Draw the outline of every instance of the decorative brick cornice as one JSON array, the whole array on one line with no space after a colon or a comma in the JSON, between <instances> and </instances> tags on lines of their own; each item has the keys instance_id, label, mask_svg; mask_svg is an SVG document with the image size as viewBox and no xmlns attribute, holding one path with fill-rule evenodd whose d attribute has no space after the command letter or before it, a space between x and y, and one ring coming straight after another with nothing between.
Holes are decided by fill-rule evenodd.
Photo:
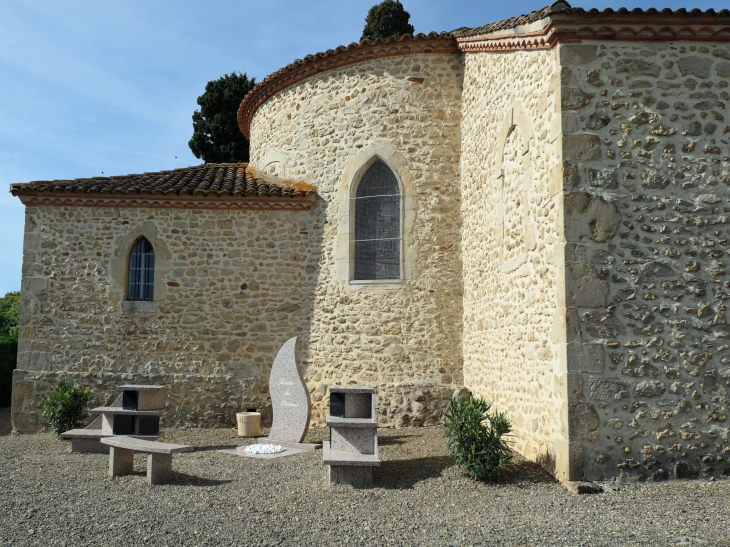
<instances>
[{"instance_id":1,"label":"decorative brick cornice","mask_svg":"<svg viewBox=\"0 0 730 547\"><path fill-rule=\"evenodd\" d=\"M311 206L316 200L316 193L311 193L303 196L285 197L275 196L271 197L217 196L213 195L203 196L178 195L172 194L165 195L123 194L73 193L38 192L18 194L21 202L27 206L45 205L55 206L100 207L152 208L232 210L309 210Z\"/></svg>"},{"instance_id":2,"label":"decorative brick cornice","mask_svg":"<svg viewBox=\"0 0 730 547\"><path fill-rule=\"evenodd\" d=\"M447 33L431 33L427 34L405 35L399 38L371 41L367 40L308 56L285 67L267 77L258 84L246 95L238 111L238 120L239 128L246 137L250 138L250 123L258 107L276 93L297 82L316 74L359 62L393 56L430 53L460 53L455 39Z\"/></svg>"},{"instance_id":3,"label":"decorative brick cornice","mask_svg":"<svg viewBox=\"0 0 730 547\"><path fill-rule=\"evenodd\" d=\"M623 8L615 11L610 9L603 10L572 8L564 2L558 2L551 7L513 20L523 26L512 26L509 20L484 27L488 32L479 33L477 29L460 29L454 32L461 51L466 52L529 50L550 49L562 43L578 43L589 40L730 42L730 11L670 10L627 10ZM536 20L534 14L542 15L542 19Z\"/></svg>"},{"instance_id":4,"label":"decorative brick cornice","mask_svg":"<svg viewBox=\"0 0 730 547\"><path fill-rule=\"evenodd\" d=\"M555 29L552 24L541 31L516 35L500 36L492 38L482 37L472 37L458 40L459 49L463 52L499 52L521 50L538 50L551 49L560 43L574 43L578 41L573 31L566 29Z\"/></svg>"}]
</instances>

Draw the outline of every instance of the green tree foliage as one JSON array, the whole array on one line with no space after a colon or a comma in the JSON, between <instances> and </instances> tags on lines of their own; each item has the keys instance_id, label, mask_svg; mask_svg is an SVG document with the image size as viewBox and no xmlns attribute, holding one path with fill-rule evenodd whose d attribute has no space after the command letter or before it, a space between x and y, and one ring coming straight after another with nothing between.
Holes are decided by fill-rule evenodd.
<instances>
[{"instance_id":1,"label":"green tree foliage","mask_svg":"<svg viewBox=\"0 0 730 547\"><path fill-rule=\"evenodd\" d=\"M481 398L470 398L466 400L456 397L451 400L448 408L443 417L448 448L451 452L457 466L465 470L473 480L491 481L499 478L512 459L512 452L503 436L508 435L511 431L511 425L505 413L488 413L492 405Z\"/></svg>"},{"instance_id":2,"label":"green tree foliage","mask_svg":"<svg viewBox=\"0 0 730 547\"><path fill-rule=\"evenodd\" d=\"M249 162L249 142L240 131L237 119L237 112L242 100L255 84L255 78L247 78L246 73L242 74L234 72L207 83L204 94L197 98L197 102L200 108L193 113L193 135L189 142L189 146L195 157L201 158L207 163Z\"/></svg>"},{"instance_id":3,"label":"green tree foliage","mask_svg":"<svg viewBox=\"0 0 730 547\"><path fill-rule=\"evenodd\" d=\"M400 1L396 0L385 0L369 9L361 40L374 40L378 38L387 38L393 36L399 37L404 34L414 34L414 27L409 22L410 15L404 8Z\"/></svg>"},{"instance_id":4,"label":"green tree foliage","mask_svg":"<svg viewBox=\"0 0 730 547\"><path fill-rule=\"evenodd\" d=\"M43 398L43 414L51 429L58 435L82 425L87 415L86 408L92 396L92 390L88 387L76 387L66 379L62 379L50 395Z\"/></svg>"},{"instance_id":5,"label":"green tree foliage","mask_svg":"<svg viewBox=\"0 0 730 547\"><path fill-rule=\"evenodd\" d=\"M0 299L0 407L10 406L11 402L12 375L17 363L18 330L20 291L7 292L4 297Z\"/></svg>"},{"instance_id":6,"label":"green tree foliage","mask_svg":"<svg viewBox=\"0 0 730 547\"><path fill-rule=\"evenodd\" d=\"M0 299L0 336L9 336L17 339L18 333L19 312L20 298L20 291L7 292L4 297Z\"/></svg>"}]
</instances>

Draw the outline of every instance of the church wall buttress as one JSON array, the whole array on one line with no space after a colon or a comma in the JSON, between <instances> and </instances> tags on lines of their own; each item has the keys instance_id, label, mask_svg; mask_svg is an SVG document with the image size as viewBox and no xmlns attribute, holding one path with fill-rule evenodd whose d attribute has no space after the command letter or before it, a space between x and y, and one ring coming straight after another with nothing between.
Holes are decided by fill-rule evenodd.
<instances>
[{"instance_id":1,"label":"church wall buttress","mask_svg":"<svg viewBox=\"0 0 730 547\"><path fill-rule=\"evenodd\" d=\"M524 455L539 462L561 479L569 477L567 405L567 377L561 363L561 348L565 346L565 314L560 305L562 278L561 212L554 175L560 163L555 143L560 131L556 126L558 90L549 83L558 70L554 51L494 53L466 53L465 58L462 134L462 196L464 272L464 384L475 394L494 402L494 409L507 411L514 426L514 447Z\"/></svg>"}]
</instances>

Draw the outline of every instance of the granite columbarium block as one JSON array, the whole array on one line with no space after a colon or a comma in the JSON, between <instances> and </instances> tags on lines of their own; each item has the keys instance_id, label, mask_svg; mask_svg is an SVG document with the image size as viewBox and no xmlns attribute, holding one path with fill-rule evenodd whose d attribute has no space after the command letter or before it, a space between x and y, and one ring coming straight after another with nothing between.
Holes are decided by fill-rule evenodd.
<instances>
[{"instance_id":1,"label":"granite columbarium block","mask_svg":"<svg viewBox=\"0 0 730 547\"><path fill-rule=\"evenodd\" d=\"M375 392L373 388L354 386L350 387L330 386L330 413L327 418L327 424L330 428L330 440L323 443L323 463L327 466L330 483L347 484L360 488L372 486L372 467L380 465L377 437L377 424L375 418Z\"/></svg>"},{"instance_id":2,"label":"granite columbarium block","mask_svg":"<svg viewBox=\"0 0 730 547\"><path fill-rule=\"evenodd\" d=\"M100 414L93 422L83 429L74 429L61 434L61 438L72 440L72 452L83 453L109 453L109 446L100 442L101 439L121 435L128 435L139 439L154 440L158 438L160 415L164 409L164 399L167 386L157 385L118 385L118 390L122 392L110 406L94 408L89 412Z\"/></svg>"},{"instance_id":3,"label":"granite columbarium block","mask_svg":"<svg viewBox=\"0 0 730 547\"><path fill-rule=\"evenodd\" d=\"M273 364L269 381L269 389L272 401L273 419L272 427L268 437L257 441L260 443L277 444L287 448L310 450L321 448L321 444L302 442L307 433L310 421L310 399L308 390L302 378L297 360L298 350L298 338L294 337L287 341L278 352Z\"/></svg>"}]
</instances>

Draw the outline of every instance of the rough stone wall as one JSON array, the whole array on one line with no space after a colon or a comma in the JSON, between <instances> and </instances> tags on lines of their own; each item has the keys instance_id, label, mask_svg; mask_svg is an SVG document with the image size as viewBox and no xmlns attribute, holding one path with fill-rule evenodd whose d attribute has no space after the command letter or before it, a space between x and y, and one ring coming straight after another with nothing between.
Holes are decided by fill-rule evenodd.
<instances>
[{"instance_id":1,"label":"rough stone wall","mask_svg":"<svg viewBox=\"0 0 730 547\"><path fill-rule=\"evenodd\" d=\"M557 60L553 51L499 53L466 53L465 58L462 135L462 238L464 278L464 383L473 393L496 403L494 409L507 411L513 423L515 448L526 456L541 462L558 476L568 478L566 380L560 357L565 346L564 311L560 304L562 296L562 252L559 143L560 128L558 110Z\"/></svg>"},{"instance_id":2,"label":"rough stone wall","mask_svg":"<svg viewBox=\"0 0 730 547\"><path fill-rule=\"evenodd\" d=\"M169 383L163 422L165 426L233 425L236 412L256 407L269 419L268 375L276 353L287 339L305 329L304 312L307 297L304 272L311 266L308 232L311 219L310 212L235 211L37 206L26 208L26 216L18 365L13 384L12 418L16 431L31 432L42 426L42 399L62 376L91 386L95 392L94 406L109 404L118 394L114 387L121 383ZM156 261L154 302L125 303L127 256L139 234L148 238L155 248Z\"/></svg>"},{"instance_id":3,"label":"rough stone wall","mask_svg":"<svg viewBox=\"0 0 730 547\"><path fill-rule=\"evenodd\" d=\"M377 388L379 425L415 425L437 422L452 390L462 385L461 340L462 313L459 162L460 158L460 103L462 76L461 56L457 54L426 54L388 57L333 69L299 82L273 96L256 111L251 124L251 162L257 168L291 178L301 178L318 186L320 200L313 210L312 229L321 245L312 251L319 259L318 266L307 269L305 284L313 294L308 311L311 322L302 344L305 380L313 393L313 421L322 424L328 409L326 385L354 381ZM349 217L350 187L374 153L389 164L399 176L405 192L403 281L399 283L349 283Z\"/></svg>"},{"instance_id":4,"label":"rough stone wall","mask_svg":"<svg viewBox=\"0 0 730 547\"><path fill-rule=\"evenodd\" d=\"M728 283L726 254L730 243L728 186L730 182L730 88L730 47L720 44L603 42L578 46L561 46L565 205L566 259L566 293L573 296L568 335L579 340L568 353L574 398L571 408L571 438L579 443L585 477L595 479L624 474L645 480L730 474L730 431L727 418L730 407L730 327L727 322Z\"/></svg>"}]
</instances>

